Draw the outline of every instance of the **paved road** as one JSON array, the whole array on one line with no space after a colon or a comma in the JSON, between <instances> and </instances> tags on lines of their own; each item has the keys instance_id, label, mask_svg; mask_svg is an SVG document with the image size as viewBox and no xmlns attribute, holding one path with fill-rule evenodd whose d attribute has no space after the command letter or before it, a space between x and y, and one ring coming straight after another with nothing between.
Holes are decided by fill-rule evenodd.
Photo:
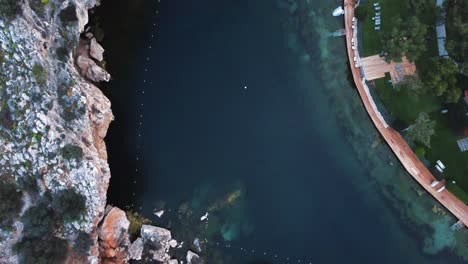
<instances>
[{"instance_id":1,"label":"paved road","mask_svg":"<svg viewBox=\"0 0 468 264\"><path fill-rule=\"evenodd\" d=\"M354 66L354 51L351 46L351 38L353 37L352 20L354 13L355 0L344 0L346 40L347 45L348 57L353 77L355 83L364 105L368 113L374 124L407 171L436 199L445 207L466 226L468 226L468 207L451 193L447 190L440 192L435 191L442 186L438 185L433 188L429 185L436 179L418 158L398 132L387 126L385 122L381 117L375 105L361 74L360 69ZM353 40L357 43L357 39Z\"/></svg>"}]
</instances>

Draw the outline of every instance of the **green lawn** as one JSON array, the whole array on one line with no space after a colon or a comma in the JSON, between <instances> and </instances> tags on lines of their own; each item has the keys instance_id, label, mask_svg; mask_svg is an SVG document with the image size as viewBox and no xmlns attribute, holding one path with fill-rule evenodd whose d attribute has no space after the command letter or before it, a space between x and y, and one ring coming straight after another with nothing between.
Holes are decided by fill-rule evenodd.
<instances>
[{"instance_id":1,"label":"green lawn","mask_svg":"<svg viewBox=\"0 0 468 264\"><path fill-rule=\"evenodd\" d=\"M388 112L396 119L405 126L411 125L418 116L420 112L425 112L430 114L431 118L437 122L436 129L436 133L431 139L431 148L426 148L425 158L433 165L439 159L445 164L446 168L444 175L447 181L447 188L468 205L468 151L463 153L459 151L456 141L464 137L456 134L450 127L447 115L439 113L444 107L440 98L430 95L424 95L417 98L411 96L405 91L396 91L391 84L387 82L391 77L387 74L385 78L379 79L374 81L376 93ZM372 18L375 14L372 0L360 5L367 10L366 16L361 26L362 35L361 52L363 57L378 54L381 50L380 33L390 29L393 18L398 16L405 17L412 14L407 7L405 0L380 0L382 25L381 23L381 32L374 30L374 22ZM435 30L429 23L427 38L427 43L425 56L417 61L416 65L419 73L425 72L431 67L430 58L437 56L437 47L435 34ZM428 23L434 19L424 14L419 14L420 21Z\"/></svg>"},{"instance_id":2,"label":"green lawn","mask_svg":"<svg viewBox=\"0 0 468 264\"><path fill-rule=\"evenodd\" d=\"M450 127L448 118L448 114L441 114L442 105L438 98L428 95L422 96L418 99L407 95L404 91L398 92L386 81L391 78L387 75L386 78L375 80L376 93L388 112L395 118L403 122L406 127L412 124L419 114L419 112L423 112L430 113L431 118L437 122L435 135L431 137L431 148L426 148L426 153L425 157L432 165L438 160L442 161L446 167L443 176L450 184L446 186L458 197L468 204L468 152L460 152L456 141L464 137L456 134ZM429 169L434 170L433 166ZM456 182L454 185L452 179Z\"/></svg>"},{"instance_id":3,"label":"green lawn","mask_svg":"<svg viewBox=\"0 0 468 264\"><path fill-rule=\"evenodd\" d=\"M438 98L428 95L421 96L419 99L408 95L407 91L397 91L386 81L390 80L390 76L387 74L385 78L379 79L374 81L377 95L385 106L386 110L394 117L406 125L412 124L416 119L420 112L432 113L441 109L441 104Z\"/></svg>"},{"instance_id":4,"label":"green lawn","mask_svg":"<svg viewBox=\"0 0 468 264\"><path fill-rule=\"evenodd\" d=\"M426 158L433 163L440 159L447 168L443 171L447 181L455 181L457 186L461 188L462 190L458 190L459 193L464 190L468 190L468 169L467 165L468 161L468 152L460 152L456 141L464 137L456 135L450 127L447 115L438 112L431 115L432 119L437 122L436 129L436 134L431 139L431 148L426 150Z\"/></svg>"},{"instance_id":5,"label":"green lawn","mask_svg":"<svg viewBox=\"0 0 468 264\"><path fill-rule=\"evenodd\" d=\"M362 30L362 41L365 45L362 45L362 55L363 57L377 54L381 52L380 33L385 30L390 30L392 26L392 22L394 17L399 16L404 16L409 15L405 7L406 5L406 0L379 0L381 8L380 12L381 14L381 30L377 31L373 28L375 27L374 22L371 18L375 16L375 10L373 4L374 1L367 1L361 4L361 7L367 10L365 18L360 29Z\"/></svg>"}]
</instances>

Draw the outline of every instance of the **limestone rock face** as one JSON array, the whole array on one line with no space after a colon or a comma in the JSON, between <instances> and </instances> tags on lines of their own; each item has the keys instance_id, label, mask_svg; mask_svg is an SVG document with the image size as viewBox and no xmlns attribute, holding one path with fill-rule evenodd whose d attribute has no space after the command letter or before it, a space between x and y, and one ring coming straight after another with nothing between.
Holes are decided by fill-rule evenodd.
<instances>
[{"instance_id":1,"label":"limestone rock face","mask_svg":"<svg viewBox=\"0 0 468 264\"><path fill-rule=\"evenodd\" d=\"M81 72L81 74L93 82L108 81L110 80L110 74L105 71L104 69L99 66L91 59L80 55L77 59L76 63Z\"/></svg>"},{"instance_id":2,"label":"limestone rock face","mask_svg":"<svg viewBox=\"0 0 468 264\"><path fill-rule=\"evenodd\" d=\"M10 175L8 180L18 185L24 200L23 212L36 206L47 191L53 199L58 192L72 190L85 198L85 210L79 219L65 223L60 229L54 230L54 235L65 240L69 247L68 263L97 263L99 251L97 243L97 226L103 216L110 175L104 138L109 124L113 119L110 102L99 89L86 79L95 82L109 80L110 75L88 58L76 59L72 55L79 42L79 36L88 22L88 9L96 5L96 0L50 0L41 6L40 12L32 8L33 1L18 1L21 10L16 16L8 19L0 15L0 49L2 56L0 67L0 166L1 174ZM23 238L27 232L18 217L9 229L0 229L0 263L18 263L19 259L12 250L12 246ZM74 248L78 234L85 234L91 241L90 249L86 252L79 252ZM65 22L62 13L66 9L72 11ZM34 193L25 186L24 181L34 185ZM73 156L67 155L66 148L75 150ZM95 47L93 54L99 57L101 50ZM120 252L109 250L108 254L117 256ZM87 69L78 71L76 64L81 65Z\"/></svg>"}]
</instances>

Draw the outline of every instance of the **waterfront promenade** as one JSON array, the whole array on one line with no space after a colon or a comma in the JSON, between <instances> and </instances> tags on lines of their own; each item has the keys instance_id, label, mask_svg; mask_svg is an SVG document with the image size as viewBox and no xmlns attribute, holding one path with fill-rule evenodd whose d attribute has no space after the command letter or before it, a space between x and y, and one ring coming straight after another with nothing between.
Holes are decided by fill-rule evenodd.
<instances>
[{"instance_id":1,"label":"waterfront promenade","mask_svg":"<svg viewBox=\"0 0 468 264\"><path fill-rule=\"evenodd\" d=\"M465 204L446 189L440 192L436 191L441 187L441 183L434 187L429 186L435 179L431 173L418 158L399 133L387 125L385 121L380 114L375 104L359 68L355 66L354 60L355 52L352 48L352 40L353 36L352 19L354 15L355 0L344 0L344 8L345 12L344 17L346 37L346 44L350 66L355 84L365 108L374 124L387 143L411 176L423 186L423 188L427 191L436 199L467 227L468 225L468 208ZM354 39L355 44L357 47L357 39Z\"/></svg>"}]
</instances>

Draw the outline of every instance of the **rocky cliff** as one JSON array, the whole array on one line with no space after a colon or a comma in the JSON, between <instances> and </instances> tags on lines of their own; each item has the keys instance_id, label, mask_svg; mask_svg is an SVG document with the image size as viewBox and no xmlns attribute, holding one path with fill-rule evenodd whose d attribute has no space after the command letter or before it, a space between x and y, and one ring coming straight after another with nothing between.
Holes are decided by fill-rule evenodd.
<instances>
[{"instance_id":1,"label":"rocky cliff","mask_svg":"<svg viewBox=\"0 0 468 264\"><path fill-rule=\"evenodd\" d=\"M109 74L99 66L103 50L93 39L80 40L80 35L88 22L88 10L97 4L95 0L0 0L0 66L0 176L2 184L0 190L0 263L54 263L66 260L72 263L98 263L97 226L103 216L110 174L104 140L109 124L113 118L109 101L92 82L109 81Z\"/></svg>"},{"instance_id":2,"label":"rocky cliff","mask_svg":"<svg viewBox=\"0 0 468 264\"><path fill-rule=\"evenodd\" d=\"M109 81L110 76L102 66L104 50L90 32L84 32L88 21L88 10L99 4L98 0L0 0L0 218L0 263L127 263L132 259L142 262L179 263L169 255L171 250L182 248L182 244L173 239L169 230L148 225L141 226L141 236L131 243L128 232L130 224L125 212L117 208L105 205L110 176L104 139L109 125L113 118L109 101L94 84L103 81ZM200 263L199 255L186 250L185 263Z\"/></svg>"}]
</instances>

